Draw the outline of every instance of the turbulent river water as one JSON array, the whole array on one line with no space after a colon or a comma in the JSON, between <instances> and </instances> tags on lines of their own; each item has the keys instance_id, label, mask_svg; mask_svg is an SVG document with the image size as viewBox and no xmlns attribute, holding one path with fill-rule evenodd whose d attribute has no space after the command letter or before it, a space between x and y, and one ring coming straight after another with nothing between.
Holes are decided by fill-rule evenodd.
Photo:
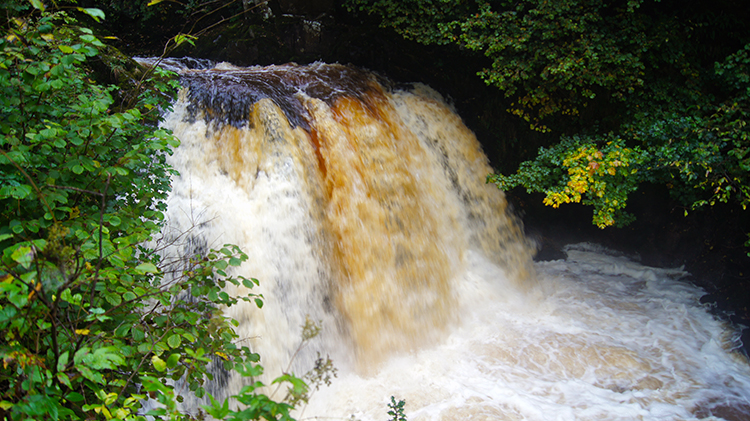
<instances>
[{"instance_id":1,"label":"turbulent river water","mask_svg":"<svg viewBox=\"0 0 750 421\"><path fill-rule=\"evenodd\" d=\"M296 412L298 419L386 420L390 396L405 400L408 420L627 420L748 419L750 415L750 367L737 352L737 334L714 317L699 302L702 291L679 280L685 273L677 269L649 268L592 244L569 245L566 260L532 263L532 248L507 208L503 193L483 181L491 170L476 138L439 94L422 85L396 86L373 74L346 66L317 63L309 66L291 65L245 68L222 65L209 69L180 71L185 88L165 123L183 142L170 159L181 176L174 178L165 237L182 239L171 252L191 255L229 243L240 245L250 258L240 269L242 275L259 279L265 307L233 306L226 313L238 320L241 340L260 353L268 381L286 369L300 375L311 369L318 355L329 355L339 371L331 385L314 392L309 402ZM243 379L221 372L209 391L225 397L240 390ZM295 355L306 319L319 321L323 331Z\"/></svg>"}]
</instances>

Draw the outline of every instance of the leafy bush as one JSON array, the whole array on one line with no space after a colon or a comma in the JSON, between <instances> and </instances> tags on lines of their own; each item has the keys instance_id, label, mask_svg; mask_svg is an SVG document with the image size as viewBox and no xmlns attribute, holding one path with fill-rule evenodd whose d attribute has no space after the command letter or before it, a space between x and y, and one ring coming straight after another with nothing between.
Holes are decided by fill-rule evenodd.
<instances>
[{"instance_id":1,"label":"leafy bush","mask_svg":"<svg viewBox=\"0 0 750 421\"><path fill-rule=\"evenodd\" d=\"M169 133L147 123L158 120L159 109L167 106L178 85L158 76L139 84L135 106L117 111L112 96L118 87L98 85L86 61L98 55L103 43L66 13L47 10L40 0L27 3L5 2L7 17L0 40L0 288L0 419L24 420L143 419L144 402L156 400L148 415L168 419L184 419L177 405L180 400L170 382L181 381L198 397L205 396L205 383L213 378L208 366L214 362L253 378L262 372L257 353L235 344L235 321L224 318L222 309L243 300L262 306L262 297L251 294L234 298L221 289L228 283L252 289L259 281L229 275L229 268L239 266L248 257L233 245L169 264L160 257L159 250L143 246L160 230L172 172L165 157L179 142ZM291 406L257 393L261 384L255 381L235 398L246 408L235 411L209 397L208 413L220 419L288 419ZM304 392L305 383L287 374L276 381L292 384L299 393ZM80 9L96 19L103 16L97 9Z\"/></svg>"},{"instance_id":2,"label":"leafy bush","mask_svg":"<svg viewBox=\"0 0 750 421\"><path fill-rule=\"evenodd\" d=\"M556 207L563 203L578 202L594 206L594 223L600 227L626 224L633 218L623 211L628 195L644 182L666 184L676 199L693 209L718 203L734 203L746 209L750 204L750 128L747 123L750 112L750 77L747 72L750 61L750 43L742 49L714 67L717 81L735 92L719 104L708 103L699 108L657 110L648 115L639 115L633 122L623 125L619 133L564 138L551 148L542 148L535 159L522 164L515 175L491 175L488 180L504 190L523 185L528 191L545 192L545 204Z\"/></svg>"}]
</instances>

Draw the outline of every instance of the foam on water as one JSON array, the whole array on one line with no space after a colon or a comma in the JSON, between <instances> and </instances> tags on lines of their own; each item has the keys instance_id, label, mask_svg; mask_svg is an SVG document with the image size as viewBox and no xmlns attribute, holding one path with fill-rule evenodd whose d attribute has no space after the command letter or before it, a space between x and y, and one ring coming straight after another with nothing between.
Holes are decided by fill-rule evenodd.
<instances>
[{"instance_id":1,"label":"foam on water","mask_svg":"<svg viewBox=\"0 0 750 421\"><path fill-rule=\"evenodd\" d=\"M744 358L730 351L737 345L736 337L698 301L703 292L676 279L685 273L680 270L649 268L585 244L569 246L567 260L536 263L542 295L516 292L501 270L478 253L468 253L465 272L453 279L461 307L461 319L439 345L393 357L376 375L366 377L353 373L342 374L332 387L318 392L305 412L305 416L355 417L362 420L380 420L391 395L405 400L409 420L606 420L709 419L712 412L747 419L750 402L750 371Z\"/></svg>"}]
</instances>

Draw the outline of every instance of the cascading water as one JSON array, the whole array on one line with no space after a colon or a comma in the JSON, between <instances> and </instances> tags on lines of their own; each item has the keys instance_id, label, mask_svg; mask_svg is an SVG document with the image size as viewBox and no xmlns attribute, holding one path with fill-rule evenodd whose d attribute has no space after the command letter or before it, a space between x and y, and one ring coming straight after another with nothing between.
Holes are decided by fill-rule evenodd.
<instances>
[{"instance_id":1,"label":"cascading water","mask_svg":"<svg viewBox=\"0 0 750 421\"><path fill-rule=\"evenodd\" d=\"M490 169L475 137L437 93L419 84L398 90L371 73L339 65L316 64L242 68L229 67L181 71L185 89L165 123L183 142L170 160L181 175L175 178L169 203L167 236L187 238L175 253L195 253L230 242L241 246L250 258L241 268L243 275L260 279L265 308L231 307L227 313L241 323L237 333L260 355L270 379L286 370L300 341L301 327L307 318L321 322L324 331L291 362L291 371L300 374L312 367L317 353L330 355L340 371L332 386L316 392L301 416L385 420L390 395L406 400L409 420L626 419L711 419L711 414L737 420L750 416L750 370L743 358L732 352L737 337L699 305L700 291L676 280L682 271L647 268L590 245L570 246L567 260L532 264L529 245L508 213L503 193L483 182ZM222 397L238 391L240 379L219 376L211 392Z\"/></svg>"}]
</instances>

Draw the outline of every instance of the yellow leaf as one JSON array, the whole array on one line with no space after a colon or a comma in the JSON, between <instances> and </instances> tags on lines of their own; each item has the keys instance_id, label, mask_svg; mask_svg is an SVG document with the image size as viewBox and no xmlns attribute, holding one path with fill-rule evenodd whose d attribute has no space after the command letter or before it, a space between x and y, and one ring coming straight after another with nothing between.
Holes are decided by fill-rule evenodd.
<instances>
[{"instance_id":1,"label":"yellow leaf","mask_svg":"<svg viewBox=\"0 0 750 421\"><path fill-rule=\"evenodd\" d=\"M34 294L40 291L42 287L42 285L41 283L37 283L34 288L28 295L28 298L30 301Z\"/></svg>"},{"instance_id":2,"label":"yellow leaf","mask_svg":"<svg viewBox=\"0 0 750 421\"><path fill-rule=\"evenodd\" d=\"M117 399L118 398L118 394L113 392L107 394L104 400L105 405L110 405L114 403Z\"/></svg>"},{"instance_id":3,"label":"yellow leaf","mask_svg":"<svg viewBox=\"0 0 750 421\"><path fill-rule=\"evenodd\" d=\"M90 331L89 329L76 329L75 332L76 334L81 335L89 335Z\"/></svg>"}]
</instances>

